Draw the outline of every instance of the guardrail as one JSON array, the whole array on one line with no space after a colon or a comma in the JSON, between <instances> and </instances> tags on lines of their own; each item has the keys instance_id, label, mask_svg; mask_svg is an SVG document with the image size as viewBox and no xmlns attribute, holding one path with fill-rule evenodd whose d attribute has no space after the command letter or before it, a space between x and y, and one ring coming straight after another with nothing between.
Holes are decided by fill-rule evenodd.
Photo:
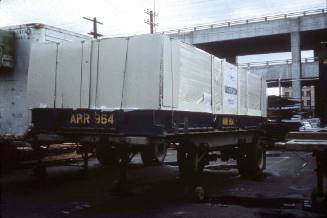
<instances>
[{"instance_id":1,"label":"guardrail","mask_svg":"<svg viewBox=\"0 0 327 218\"><path fill-rule=\"evenodd\" d=\"M240 19L224 21L216 23L198 25L196 26L183 27L176 29L161 31L161 33L166 34L177 34L196 31L201 30L217 28L222 27L228 27L236 25L254 23L261 22L265 22L275 20L293 18L307 16L307 15L322 14L327 13L327 8L322 8L324 9L315 9L303 11L289 12L291 13L282 14L278 14L261 17L257 17L245 19Z\"/></svg>"},{"instance_id":2,"label":"guardrail","mask_svg":"<svg viewBox=\"0 0 327 218\"><path fill-rule=\"evenodd\" d=\"M238 64L239 67L246 68L253 67L266 66L277 65L290 64L292 63L292 59L286 59L282 60L276 60L270 61L258 62L254 62ZM311 57L309 58L303 58L301 59L301 63L310 63L318 61L318 57Z\"/></svg>"}]
</instances>

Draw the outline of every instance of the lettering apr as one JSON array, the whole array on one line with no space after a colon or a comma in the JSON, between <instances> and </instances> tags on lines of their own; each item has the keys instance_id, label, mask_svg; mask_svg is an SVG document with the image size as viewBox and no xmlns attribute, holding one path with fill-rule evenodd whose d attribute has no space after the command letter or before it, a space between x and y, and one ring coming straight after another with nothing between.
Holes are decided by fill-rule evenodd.
<instances>
[{"instance_id":1,"label":"lettering apr","mask_svg":"<svg viewBox=\"0 0 327 218\"><path fill-rule=\"evenodd\" d=\"M90 124L90 115L86 113L79 113L75 114L72 114L70 119L70 123L73 124Z\"/></svg>"}]
</instances>

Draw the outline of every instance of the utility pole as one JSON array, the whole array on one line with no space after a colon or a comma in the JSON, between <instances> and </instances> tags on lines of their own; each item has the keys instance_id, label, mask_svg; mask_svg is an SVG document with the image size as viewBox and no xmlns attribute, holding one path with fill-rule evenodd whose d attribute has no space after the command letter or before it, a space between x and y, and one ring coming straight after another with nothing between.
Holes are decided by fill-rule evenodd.
<instances>
[{"instance_id":1,"label":"utility pole","mask_svg":"<svg viewBox=\"0 0 327 218\"><path fill-rule=\"evenodd\" d=\"M152 35L155 31L156 26L158 26L158 25L155 21L155 17L159 16L158 15L157 13L152 11L152 10L147 9L143 11L145 12L144 13L149 15L149 19L144 21L144 22L150 26L150 32Z\"/></svg>"},{"instance_id":2,"label":"utility pole","mask_svg":"<svg viewBox=\"0 0 327 218\"><path fill-rule=\"evenodd\" d=\"M93 32L88 33L88 34L93 36L93 38L98 39L96 38L100 37L104 35L98 33L97 28L97 24L101 24L101 25L104 23L97 21L97 18L95 17L92 19L87 17L83 17L83 19L85 19L89 21L93 22Z\"/></svg>"}]
</instances>

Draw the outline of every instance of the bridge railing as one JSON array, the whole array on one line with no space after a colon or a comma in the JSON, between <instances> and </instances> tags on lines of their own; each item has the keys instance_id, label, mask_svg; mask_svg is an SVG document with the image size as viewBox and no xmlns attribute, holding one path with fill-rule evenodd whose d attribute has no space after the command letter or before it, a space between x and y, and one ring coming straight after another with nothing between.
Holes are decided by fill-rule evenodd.
<instances>
[{"instance_id":1,"label":"bridge railing","mask_svg":"<svg viewBox=\"0 0 327 218\"><path fill-rule=\"evenodd\" d=\"M268 61L256 62L244 63L238 64L238 66L243 68L256 67L264 66L279 65L291 64L292 63L292 59L286 59L282 60L278 60ZM303 58L301 59L301 63L310 63L318 61L318 58L316 57L312 57L308 58Z\"/></svg>"},{"instance_id":2,"label":"bridge railing","mask_svg":"<svg viewBox=\"0 0 327 218\"><path fill-rule=\"evenodd\" d=\"M195 26L184 27L176 29L169 30L163 31L160 33L167 34L177 34L195 31L209 29L223 27L228 27L243 24L255 23L260 22L265 22L275 20L293 18L307 16L307 15L322 14L327 13L327 8L324 8L320 9L315 9L303 11L299 11L282 14L278 14L260 17L257 17L245 19L240 19L224 21L215 23L199 25Z\"/></svg>"}]
</instances>

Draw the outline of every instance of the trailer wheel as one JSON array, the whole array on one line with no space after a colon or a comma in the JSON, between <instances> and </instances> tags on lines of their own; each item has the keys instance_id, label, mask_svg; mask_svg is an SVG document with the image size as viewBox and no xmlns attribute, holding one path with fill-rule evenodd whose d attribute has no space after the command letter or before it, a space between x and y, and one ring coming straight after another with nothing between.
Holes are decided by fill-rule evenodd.
<instances>
[{"instance_id":1,"label":"trailer wheel","mask_svg":"<svg viewBox=\"0 0 327 218\"><path fill-rule=\"evenodd\" d=\"M96 156L100 164L104 166L118 166L121 161L121 156L119 153L118 149L112 146L103 144L101 144L96 146Z\"/></svg>"},{"instance_id":2,"label":"trailer wheel","mask_svg":"<svg viewBox=\"0 0 327 218\"><path fill-rule=\"evenodd\" d=\"M239 146L239 151L237 159L237 164L239 172L241 176L253 179L257 179L261 177L262 175L263 170L265 169L266 161L265 159L266 157L264 148L262 144L263 141L260 139L256 139L254 143L250 144L244 145Z\"/></svg>"},{"instance_id":3,"label":"trailer wheel","mask_svg":"<svg viewBox=\"0 0 327 218\"><path fill-rule=\"evenodd\" d=\"M167 145L165 144L155 144L144 148L145 149L141 151L141 157L144 164L149 166L158 165L162 164L163 163L167 153Z\"/></svg>"}]
</instances>

